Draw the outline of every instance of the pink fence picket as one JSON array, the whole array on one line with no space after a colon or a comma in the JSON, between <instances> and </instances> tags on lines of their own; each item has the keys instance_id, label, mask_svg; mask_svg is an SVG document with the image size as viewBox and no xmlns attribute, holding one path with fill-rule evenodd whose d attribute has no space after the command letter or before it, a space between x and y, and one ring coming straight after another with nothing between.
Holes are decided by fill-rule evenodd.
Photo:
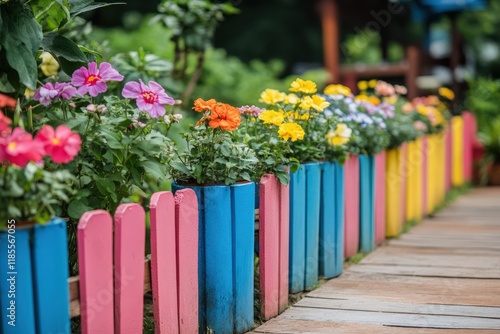
<instances>
[{"instance_id":1,"label":"pink fence picket","mask_svg":"<svg viewBox=\"0 0 500 334\"><path fill-rule=\"evenodd\" d=\"M472 179L473 163L473 147L477 129L477 125L476 120L474 116L471 112L463 112L464 128L464 151L463 155L464 163L464 180L469 183Z\"/></svg>"},{"instance_id":2,"label":"pink fence picket","mask_svg":"<svg viewBox=\"0 0 500 334\"><path fill-rule=\"evenodd\" d=\"M358 156L352 155L346 160L345 167L345 232L344 256L347 258L354 256L357 252L359 248L359 194L360 185L359 182L359 160Z\"/></svg>"},{"instance_id":3,"label":"pink fence picket","mask_svg":"<svg viewBox=\"0 0 500 334\"><path fill-rule=\"evenodd\" d=\"M260 193L259 214L259 247L260 269L261 312L264 319L269 319L277 315L287 307L288 301L288 263L289 257L288 253L289 223L289 191L288 186L283 186L274 175L265 175L261 178L259 193Z\"/></svg>"},{"instance_id":4,"label":"pink fence picket","mask_svg":"<svg viewBox=\"0 0 500 334\"><path fill-rule=\"evenodd\" d=\"M198 333L198 210L196 196L192 190L179 191L174 198L170 192L162 192L154 194L151 200L151 261L145 260L145 212L139 204L128 204L120 205L115 214L114 236L111 215L103 210L98 210L85 213L80 220L78 227L79 283L79 308L74 306L75 289L70 282L70 289L72 296L72 316L81 315L82 334L112 334L141 333L143 326L143 308L144 292L152 288L155 325L155 333Z\"/></svg>"},{"instance_id":5,"label":"pink fence picket","mask_svg":"<svg viewBox=\"0 0 500 334\"><path fill-rule=\"evenodd\" d=\"M385 199L385 195L386 189L385 185L386 175L386 151L383 151L377 155L376 154L375 163L376 164L375 171L376 174L375 179L376 184L375 189L376 192L375 197L375 240L376 244L379 244L385 240L385 233L386 235L385 226L386 222Z\"/></svg>"}]
</instances>

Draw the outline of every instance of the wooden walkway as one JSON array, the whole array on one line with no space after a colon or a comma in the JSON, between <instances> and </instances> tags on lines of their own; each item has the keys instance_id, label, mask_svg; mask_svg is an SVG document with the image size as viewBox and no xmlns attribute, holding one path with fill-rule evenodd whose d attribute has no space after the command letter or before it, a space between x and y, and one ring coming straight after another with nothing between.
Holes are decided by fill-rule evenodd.
<instances>
[{"instance_id":1,"label":"wooden walkway","mask_svg":"<svg viewBox=\"0 0 500 334\"><path fill-rule=\"evenodd\" d=\"M428 219L397 239L392 240L369 255L358 264L350 266L340 277L331 280L309 294L281 315L257 328L254 333L415 333L445 334L450 333L500 333L500 188L473 189L468 195L461 197L433 218Z\"/></svg>"}]
</instances>

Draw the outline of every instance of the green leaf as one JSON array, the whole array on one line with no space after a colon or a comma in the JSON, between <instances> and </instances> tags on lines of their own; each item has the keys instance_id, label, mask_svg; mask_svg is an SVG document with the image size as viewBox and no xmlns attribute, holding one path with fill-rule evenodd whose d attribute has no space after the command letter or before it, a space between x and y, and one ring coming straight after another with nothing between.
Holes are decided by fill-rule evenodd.
<instances>
[{"instance_id":1,"label":"green leaf","mask_svg":"<svg viewBox=\"0 0 500 334\"><path fill-rule=\"evenodd\" d=\"M80 199L71 202L68 207L68 213L71 218L78 219L86 212L92 210L92 208L87 205L85 200L84 199Z\"/></svg>"},{"instance_id":2,"label":"green leaf","mask_svg":"<svg viewBox=\"0 0 500 334\"><path fill-rule=\"evenodd\" d=\"M114 192L116 188L115 189L115 185L113 181L107 178L99 178L95 181L98 189L101 194L106 196L107 195Z\"/></svg>"},{"instance_id":3,"label":"green leaf","mask_svg":"<svg viewBox=\"0 0 500 334\"><path fill-rule=\"evenodd\" d=\"M52 30L56 29L61 26L65 23L70 20L69 4L67 0L32 0L31 5L35 14L37 21L44 25L48 30Z\"/></svg>"},{"instance_id":4,"label":"green leaf","mask_svg":"<svg viewBox=\"0 0 500 334\"><path fill-rule=\"evenodd\" d=\"M76 16L85 12L91 11L96 9L113 5L123 5L127 4L123 2L119 3L94 3L94 0L68 0L70 7L70 12L72 16Z\"/></svg>"},{"instance_id":5,"label":"green leaf","mask_svg":"<svg viewBox=\"0 0 500 334\"><path fill-rule=\"evenodd\" d=\"M85 55L74 42L67 38L63 36L56 33L49 33L44 36L41 45L44 50L53 53L56 57L61 57L71 62L77 62L84 63L88 60Z\"/></svg>"},{"instance_id":6,"label":"green leaf","mask_svg":"<svg viewBox=\"0 0 500 334\"><path fill-rule=\"evenodd\" d=\"M181 172L184 174L189 175L191 175L191 171L182 163L178 161L172 161L170 164L172 168Z\"/></svg>"},{"instance_id":7,"label":"green leaf","mask_svg":"<svg viewBox=\"0 0 500 334\"><path fill-rule=\"evenodd\" d=\"M166 178L166 173L162 165L153 161L147 160L149 161L145 161L141 162L141 164L144 168L146 172L151 174L157 179L158 179L162 180Z\"/></svg>"}]
</instances>

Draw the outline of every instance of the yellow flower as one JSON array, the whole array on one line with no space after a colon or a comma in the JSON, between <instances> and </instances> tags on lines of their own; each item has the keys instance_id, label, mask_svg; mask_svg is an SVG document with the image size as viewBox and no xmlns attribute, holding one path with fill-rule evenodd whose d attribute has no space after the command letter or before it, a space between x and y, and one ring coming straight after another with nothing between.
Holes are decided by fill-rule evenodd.
<instances>
[{"instance_id":1,"label":"yellow flower","mask_svg":"<svg viewBox=\"0 0 500 334\"><path fill-rule=\"evenodd\" d=\"M284 123L280 125L278 132L279 136L285 140L286 141L290 140L293 142L297 140L302 140L304 137L305 133L303 129L299 124L295 123L291 122L293 123Z\"/></svg>"},{"instance_id":2,"label":"yellow flower","mask_svg":"<svg viewBox=\"0 0 500 334\"><path fill-rule=\"evenodd\" d=\"M368 84L369 88L375 88L377 84L378 81L375 79L373 79L369 81Z\"/></svg>"},{"instance_id":3,"label":"yellow flower","mask_svg":"<svg viewBox=\"0 0 500 334\"><path fill-rule=\"evenodd\" d=\"M300 107L301 109L306 110L310 110L312 108L313 100L310 96L306 96L301 100Z\"/></svg>"},{"instance_id":4,"label":"yellow flower","mask_svg":"<svg viewBox=\"0 0 500 334\"><path fill-rule=\"evenodd\" d=\"M310 118L310 114L308 113L301 114L300 112L296 111L289 111L286 116L290 119L293 120L307 120Z\"/></svg>"},{"instance_id":5,"label":"yellow flower","mask_svg":"<svg viewBox=\"0 0 500 334\"><path fill-rule=\"evenodd\" d=\"M313 108L318 111L322 111L331 104L328 102L326 102L326 99L318 95L313 95L312 98L312 105L311 103L312 108Z\"/></svg>"},{"instance_id":6,"label":"yellow flower","mask_svg":"<svg viewBox=\"0 0 500 334\"><path fill-rule=\"evenodd\" d=\"M383 98L386 103L394 105L397 101L398 98L397 95L391 95L393 96L385 97Z\"/></svg>"},{"instance_id":7,"label":"yellow flower","mask_svg":"<svg viewBox=\"0 0 500 334\"><path fill-rule=\"evenodd\" d=\"M292 93L285 96L284 103L287 104L295 105L296 104L300 101L299 97L295 94Z\"/></svg>"},{"instance_id":8,"label":"yellow flower","mask_svg":"<svg viewBox=\"0 0 500 334\"><path fill-rule=\"evenodd\" d=\"M324 90L324 94L329 95L339 95L350 96L351 94L351 89L343 85L339 84L329 84Z\"/></svg>"},{"instance_id":9,"label":"yellow flower","mask_svg":"<svg viewBox=\"0 0 500 334\"><path fill-rule=\"evenodd\" d=\"M24 95L26 99L31 99L34 95L35 93L36 92L28 88L26 88L24 94Z\"/></svg>"},{"instance_id":10,"label":"yellow flower","mask_svg":"<svg viewBox=\"0 0 500 334\"><path fill-rule=\"evenodd\" d=\"M432 95L427 97L427 104L431 105L432 106L438 106L441 102L437 96Z\"/></svg>"},{"instance_id":11,"label":"yellow flower","mask_svg":"<svg viewBox=\"0 0 500 334\"><path fill-rule=\"evenodd\" d=\"M427 115L429 114L428 107L424 106L426 105L420 104L416 106L416 108L417 112L421 114L422 115L428 116Z\"/></svg>"},{"instance_id":12,"label":"yellow flower","mask_svg":"<svg viewBox=\"0 0 500 334\"><path fill-rule=\"evenodd\" d=\"M455 98L455 94L454 93L451 89L444 87L440 87L438 90L439 95L451 101L452 100Z\"/></svg>"},{"instance_id":13,"label":"yellow flower","mask_svg":"<svg viewBox=\"0 0 500 334\"><path fill-rule=\"evenodd\" d=\"M42 52L40 56L42 60L42 62L39 66L45 76L50 76L57 75L60 66L56 59L48 52Z\"/></svg>"},{"instance_id":14,"label":"yellow flower","mask_svg":"<svg viewBox=\"0 0 500 334\"><path fill-rule=\"evenodd\" d=\"M299 78L296 79L296 80L292 82L289 90L292 92L298 92L306 94L312 94L316 93L317 89L316 85L313 81L309 80L305 81Z\"/></svg>"},{"instance_id":15,"label":"yellow flower","mask_svg":"<svg viewBox=\"0 0 500 334\"><path fill-rule=\"evenodd\" d=\"M272 124L278 126L280 126L284 121L284 115L282 112L278 112L271 110L264 110L258 118L264 122L264 124Z\"/></svg>"},{"instance_id":16,"label":"yellow flower","mask_svg":"<svg viewBox=\"0 0 500 334\"><path fill-rule=\"evenodd\" d=\"M277 103L282 102L285 100L286 94L274 89L266 89L261 93L259 101L270 105L274 105Z\"/></svg>"},{"instance_id":17,"label":"yellow flower","mask_svg":"<svg viewBox=\"0 0 500 334\"><path fill-rule=\"evenodd\" d=\"M355 101L365 101L370 103L374 105L378 105L380 104L380 100L378 97L374 96L369 96L365 94L360 94L355 97Z\"/></svg>"},{"instance_id":18,"label":"yellow flower","mask_svg":"<svg viewBox=\"0 0 500 334\"><path fill-rule=\"evenodd\" d=\"M337 146L346 144L349 140L353 131L349 128L348 128L346 124L342 123L341 123L339 124L338 124L336 129L328 132L326 136L327 141L333 146Z\"/></svg>"},{"instance_id":19,"label":"yellow flower","mask_svg":"<svg viewBox=\"0 0 500 334\"><path fill-rule=\"evenodd\" d=\"M363 80L364 81L359 81L357 84L358 89L361 91L366 91L368 88L368 82Z\"/></svg>"}]
</instances>

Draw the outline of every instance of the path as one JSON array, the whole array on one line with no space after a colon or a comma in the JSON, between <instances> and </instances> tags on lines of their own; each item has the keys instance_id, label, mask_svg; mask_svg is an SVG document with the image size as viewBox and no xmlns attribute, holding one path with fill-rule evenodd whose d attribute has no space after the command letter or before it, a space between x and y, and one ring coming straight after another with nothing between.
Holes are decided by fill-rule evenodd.
<instances>
[{"instance_id":1,"label":"path","mask_svg":"<svg viewBox=\"0 0 500 334\"><path fill-rule=\"evenodd\" d=\"M403 333L411 334L433 333L500 333L500 188L473 189L468 195L461 197L433 218L428 219L397 239L392 240L369 255L358 264L350 267L338 278L329 281L282 314L256 329L255 333Z\"/></svg>"}]
</instances>

